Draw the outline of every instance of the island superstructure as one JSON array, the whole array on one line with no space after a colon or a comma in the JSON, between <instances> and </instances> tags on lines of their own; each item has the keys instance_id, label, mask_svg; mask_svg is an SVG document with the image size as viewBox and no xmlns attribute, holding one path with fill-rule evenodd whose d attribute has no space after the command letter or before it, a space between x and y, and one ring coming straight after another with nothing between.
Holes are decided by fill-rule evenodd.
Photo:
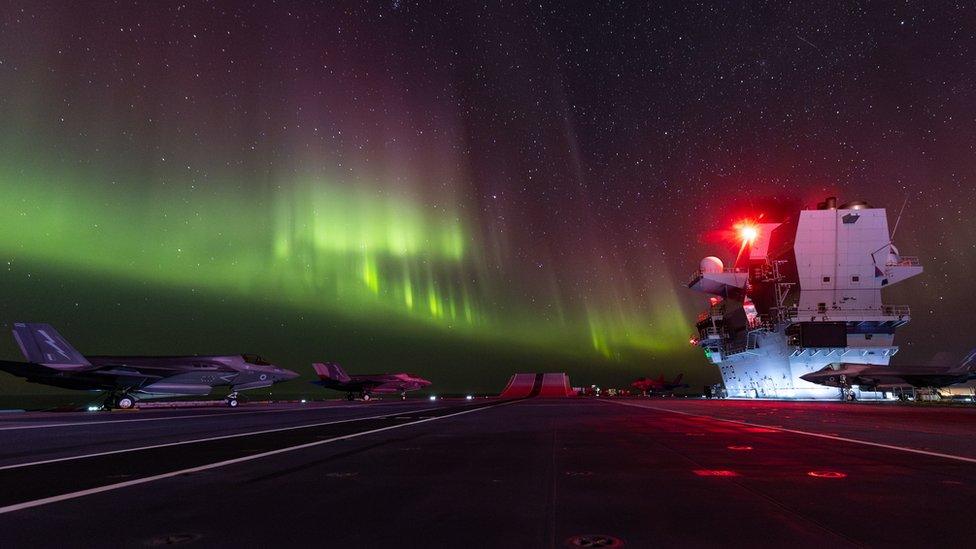
<instances>
[{"instance_id":1,"label":"island superstructure","mask_svg":"<svg viewBox=\"0 0 976 549\"><path fill-rule=\"evenodd\" d=\"M855 398L884 398L884 393L862 391L857 387L847 390L810 383L799 377L832 364L851 363L886 365L899 348L893 344L896 330L910 321L910 307L883 303L881 290L923 272L917 257L901 256L891 239L886 210L857 200L839 206L833 196L811 209L803 209L781 223L745 222L737 226L741 244L739 255L729 269L718 257L705 257L687 287L710 295L707 309L699 315L691 343L702 347L708 360L719 367L727 397L832 399Z\"/></svg>"}]
</instances>

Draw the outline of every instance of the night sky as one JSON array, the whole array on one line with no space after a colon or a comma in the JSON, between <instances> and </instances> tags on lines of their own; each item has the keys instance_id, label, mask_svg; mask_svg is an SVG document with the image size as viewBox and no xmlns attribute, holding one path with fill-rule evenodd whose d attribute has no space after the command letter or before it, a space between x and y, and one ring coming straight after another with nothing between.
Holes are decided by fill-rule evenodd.
<instances>
[{"instance_id":1,"label":"night sky","mask_svg":"<svg viewBox=\"0 0 976 549\"><path fill-rule=\"evenodd\" d=\"M976 256L976 11L966 3L763 3L473 2L31 2L5 2L0 22L0 329L20 320L52 322L83 353L154 354L255 352L306 373L312 361L338 360L352 372L408 370L430 377L439 391L498 390L513 371L569 371L575 383L625 384L640 375L684 373L695 386L720 380L688 338L704 298L683 287L703 255L733 258L736 249L717 234L745 216L774 220L829 195L888 208L891 223L908 200L895 240L903 255L920 255L926 274L887 291L887 302L912 305L913 320L896 338L903 350L892 363L928 362L938 352L960 353L973 344L971 272ZM0 334L0 357L20 358L11 338ZM10 376L1 376L0 390L31 392ZM298 381L292 391L317 391Z\"/></svg>"}]
</instances>

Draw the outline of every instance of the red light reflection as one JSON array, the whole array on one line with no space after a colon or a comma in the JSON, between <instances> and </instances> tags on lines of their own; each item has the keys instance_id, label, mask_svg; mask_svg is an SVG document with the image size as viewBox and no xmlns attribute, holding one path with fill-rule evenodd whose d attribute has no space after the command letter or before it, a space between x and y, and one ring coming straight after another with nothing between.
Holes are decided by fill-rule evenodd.
<instances>
[{"instance_id":1,"label":"red light reflection","mask_svg":"<svg viewBox=\"0 0 976 549\"><path fill-rule=\"evenodd\" d=\"M740 475L734 471L726 470L721 470L699 469L692 472L698 476L705 476L728 477L736 477Z\"/></svg>"},{"instance_id":2,"label":"red light reflection","mask_svg":"<svg viewBox=\"0 0 976 549\"><path fill-rule=\"evenodd\" d=\"M835 479L840 478L844 478L848 475L845 473L834 471L811 471L806 474L809 476L819 478L828 478Z\"/></svg>"}]
</instances>

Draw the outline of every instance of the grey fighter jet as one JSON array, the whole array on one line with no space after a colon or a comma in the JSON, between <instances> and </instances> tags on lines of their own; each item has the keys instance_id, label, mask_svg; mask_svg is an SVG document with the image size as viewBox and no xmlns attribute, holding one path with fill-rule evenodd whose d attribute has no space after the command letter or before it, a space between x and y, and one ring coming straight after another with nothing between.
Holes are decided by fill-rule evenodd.
<instances>
[{"instance_id":1,"label":"grey fighter jet","mask_svg":"<svg viewBox=\"0 0 976 549\"><path fill-rule=\"evenodd\" d=\"M967 355L958 366L906 366L896 367L865 364L843 363L832 364L820 370L800 376L806 381L832 387L847 389L853 386L858 386L863 390L874 391L909 386L938 388L965 382L976 378L976 349Z\"/></svg>"},{"instance_id":2,"label":"grey fighter jet","mask_svg":"<svg viewBox=\"0 0 976 549\"><path fill-rule=\"evenodd\" d=\"M30 382L77 390L101 390L107 392L105 408L132 408L138 399L199 395L208 395L215 386L231 386L231 392L226 399L228 406L237 407L238 391L269 387L275 383L296 378L300 374L276 366L256 355L188 356L84 356L76 350L49 324L15 323L13 331L14 338L28 362L0 361L0 369Z\"/></svg>"},{"instance_id":3,"label":"grey fighter jet","mask_svg":"<svg viewBox=\"0 0 976 549\"><path fill-rule=\"evenodd\" d=\"M348 400L353 400L356 392L364 400L369 400L372 393L399 393L401 399L406 399L406 392L420 389L431 385L431 381L421 378L415 374L403 373L348 375L337 363L314 363L313 367L320 380L312 383L328 388L340 391L346 391Z\"/></svg>"}]
</instances>

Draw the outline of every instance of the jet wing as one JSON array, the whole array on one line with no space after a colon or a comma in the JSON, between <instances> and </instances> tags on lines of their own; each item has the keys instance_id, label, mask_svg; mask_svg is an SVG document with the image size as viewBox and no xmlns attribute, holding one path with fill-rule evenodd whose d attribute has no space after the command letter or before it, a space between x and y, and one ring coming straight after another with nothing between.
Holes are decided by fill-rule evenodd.
<instances>
[{"instance_id":1,"label":"jet wing","mask_svg":"<svg viewBox=\"0 0 976 549\"><path fill-rule=\"evenodd\" d=\"M145 382L151 382L155 380L159 380L165 377L155 374L151 374L128 368L108 367L94 369L88 373L101 376L107 376L137 380L142 380Z\"/></svg>"},{"instance_id":2,"label":"jet wing","mask_svg":"<svg viewBox=\"0 0 976 549\"><path fill-rule=\"evenodd\" d=\"M910 386L922 388L927 387L944 387L965 381L965 379L954 375L894 373L882 376L857 376L849 378L848 382L853 385L859 385L863 387L881 388L890 387L901 387Z\"/></svg>"},{"instance_id":3,"label":"jet wing","mask_svg":"<svg viewBox=\"0 0 976 549\"><path fill-rule=\"evenodd\" d=\"M400 382L384 382L373 386L372 392L381 393L397 393L403 391L409 391L418 389L419 387L417 383L398 381Z\"/></svg>"}]
</instances>

